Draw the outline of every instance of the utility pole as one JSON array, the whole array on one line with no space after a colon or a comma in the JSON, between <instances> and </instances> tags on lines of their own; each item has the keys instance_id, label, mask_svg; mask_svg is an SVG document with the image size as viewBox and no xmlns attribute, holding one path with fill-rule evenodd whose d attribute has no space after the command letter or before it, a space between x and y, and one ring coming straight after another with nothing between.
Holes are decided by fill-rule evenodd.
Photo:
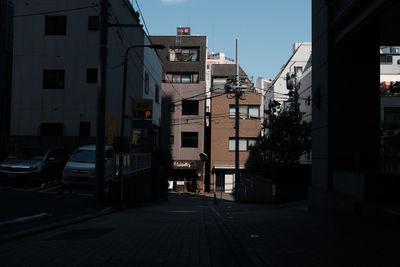
<instances>
[{"instance_id":1,"label":"utility pole","mask_svg":"<svg viewBox=\"0 0 400 267\"><path fill-rule=\"evenodd\" d=\"M100 35L99 58L99 73L100 71L98 86L97 109L97 120L96 143L96 181L95 185L96 203L101 205L104 204L104 188L105 180L104 182L105 166L105 115L107 72L107 52L108 24L108 0L101 0L100 23Z\"/></svg>"},{"instance_id":2,"label":"utility pole","mask_svg":"<svg viewBox=\"0 0 400 267\"><path fill-rule=\"evenodd\" d=\"M239 160L239 97L240 99L242 93L241 89L240 84L239 59L239 41L240 40L236 39L236 66L235 83L234 87L235 99L235 201L239 201L239 192L238 194L240 181Z\"/></svg>"}]
</instances>

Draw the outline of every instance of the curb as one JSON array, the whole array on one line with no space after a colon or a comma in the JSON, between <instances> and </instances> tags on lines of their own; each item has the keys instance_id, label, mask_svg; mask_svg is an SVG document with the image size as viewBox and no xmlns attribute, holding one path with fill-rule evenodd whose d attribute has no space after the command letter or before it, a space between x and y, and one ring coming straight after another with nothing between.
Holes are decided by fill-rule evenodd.
<instances>
[{"instance_id":1,"label":"curb","mask_svg":"<svg viewBox=\"0 0 400 267\"><path fill-rule=\"evenodd\" d=\"M94 214L91 214L82 216L61 222L59 222L39 227L19 232L7 235L0 237L0 244L3 243L20 239L27 237L44 232L52 230L66 226L79 223L85 221L113 213L113 212L117 211L116 209L112 207L108 207Z\"/></svg>"}]
</instances>

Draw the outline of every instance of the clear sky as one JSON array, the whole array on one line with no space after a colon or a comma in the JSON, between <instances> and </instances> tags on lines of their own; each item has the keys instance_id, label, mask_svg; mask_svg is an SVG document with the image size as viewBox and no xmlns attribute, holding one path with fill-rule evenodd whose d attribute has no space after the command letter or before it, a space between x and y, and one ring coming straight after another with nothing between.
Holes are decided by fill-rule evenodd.
<instances>
[{"instance_id":1,"label":"clear sky","mask_svg":"<svg viewBox=\"0 0 400 267\"><path fill-rule=\"evenodd\" d=\"M249 0L245 1L233 0L136 0L141 8L150 35L176 35L176 26L190 26L192 34L196 34L208 37L208 48L212 51L225 53L227 57L235 58L235 39L239 38L239 63L249 76L254 76L254 83L257 77L261 77L273 79L292 54L293 42L311 41L311 0ZM131 0L136 10L137 8L135 0Z\"/></svg>"}]
</instances>

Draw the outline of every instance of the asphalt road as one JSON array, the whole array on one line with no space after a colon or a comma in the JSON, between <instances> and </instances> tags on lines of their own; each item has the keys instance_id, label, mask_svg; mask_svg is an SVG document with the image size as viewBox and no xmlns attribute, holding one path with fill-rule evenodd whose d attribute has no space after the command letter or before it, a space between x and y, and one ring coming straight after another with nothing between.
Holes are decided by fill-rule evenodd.
<instances>
[{"instance_id":1,"label":"asphalt road","mask_svg":"<svg viewBox=\"0 0 400 267\"><path fill-rule=\"evenodd\" d=\"M193 194L170 194L168 202L145 205L108 214L104 216L44 232L24 238L3 243L0 248L0 266L157 266L230 266L259 266L288 267L297 266L334 267L338 266L383 267L400 266L398 242L400 235L398 227L390 228L367 221L355 216L340 216L316 214L308 212L306 202L293 203L282 205L261 205L237 203L220 199L215 206L213 199Z\"/></svg>"},{"instance_id":2,"label":"asphalt road","mask_svg":"<svg viewBox=\"0 0 400 267\"><path fill-rule=\"evenodd\" d=\"M45 225L63 221L76 217L96 212L105 207L95 205L94 192L94 188L83 188L75 187L65 191L59 183L54 183L43 187L38 184L21 184L9 186L4 186L0 187L0 237L10 233L14 233Z\"/></svg>"}]
</instances>

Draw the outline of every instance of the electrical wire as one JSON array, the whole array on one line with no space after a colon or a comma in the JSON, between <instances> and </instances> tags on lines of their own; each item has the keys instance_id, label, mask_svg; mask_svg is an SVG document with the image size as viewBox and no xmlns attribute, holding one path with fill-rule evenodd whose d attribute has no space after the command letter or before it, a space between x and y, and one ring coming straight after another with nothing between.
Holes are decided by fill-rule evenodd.
<instances>
[{"instance_id":1,"label":"electrical wire","mask_svg":"<svg viewBox=\"0 0 400 267\"><path fill-rule=\"evenodd\" d=\"M137 1L138 0L135 0L135 2L138 8L138 10L142 18L143 22L144 25L148 36L150 36L150 34L144 18L143 14L139 5Z\"/></svg>"},{"instance_id":2,"label":"electrical wire","mask_svg":"<svg viewBox=\"0 0 400 267\"><path fill-rule=\"evenodd\" d=\"M184 98L178 91L172 83L171 82L172 87L177 95L179 95L182 99ZM144 62L143 60L142 62L144 66L149 72L150 74L153 78L155 80L151 72ZM121 35L121 38L123 38L128 41L130 39L126 37L125 32L124 33L123 30L121 34L125 36L123 37ZM117 17L111 12L111 16L117 21L118 21L118 17ZM138 57L140 60L141 58L137 51L134 48L134 52ZM162 65L163 72L166 73L166 71L164 65ZM167 79L169 78L167 77L166 77ZM170 82L169 79L168 82ZM130 54L129 56L131 56Z\"/></svg>"},{"instance_id":3,"label":"electrical wire","mask_svg":"<svg viewBox=\"0 0 400 267\"><path fill-rule=\"evenodd\" d=\"M19 15L10 16L13 18L19 18L24 17L35 16L51 14L66 12L71 11L75 11L82 10L90 8L94 8L99 6L99 4L95 4L93 3L92 5L88 6L74 8L59 10L48 11L44 12L35 13Z\"/></svg>"}]
</instances>

